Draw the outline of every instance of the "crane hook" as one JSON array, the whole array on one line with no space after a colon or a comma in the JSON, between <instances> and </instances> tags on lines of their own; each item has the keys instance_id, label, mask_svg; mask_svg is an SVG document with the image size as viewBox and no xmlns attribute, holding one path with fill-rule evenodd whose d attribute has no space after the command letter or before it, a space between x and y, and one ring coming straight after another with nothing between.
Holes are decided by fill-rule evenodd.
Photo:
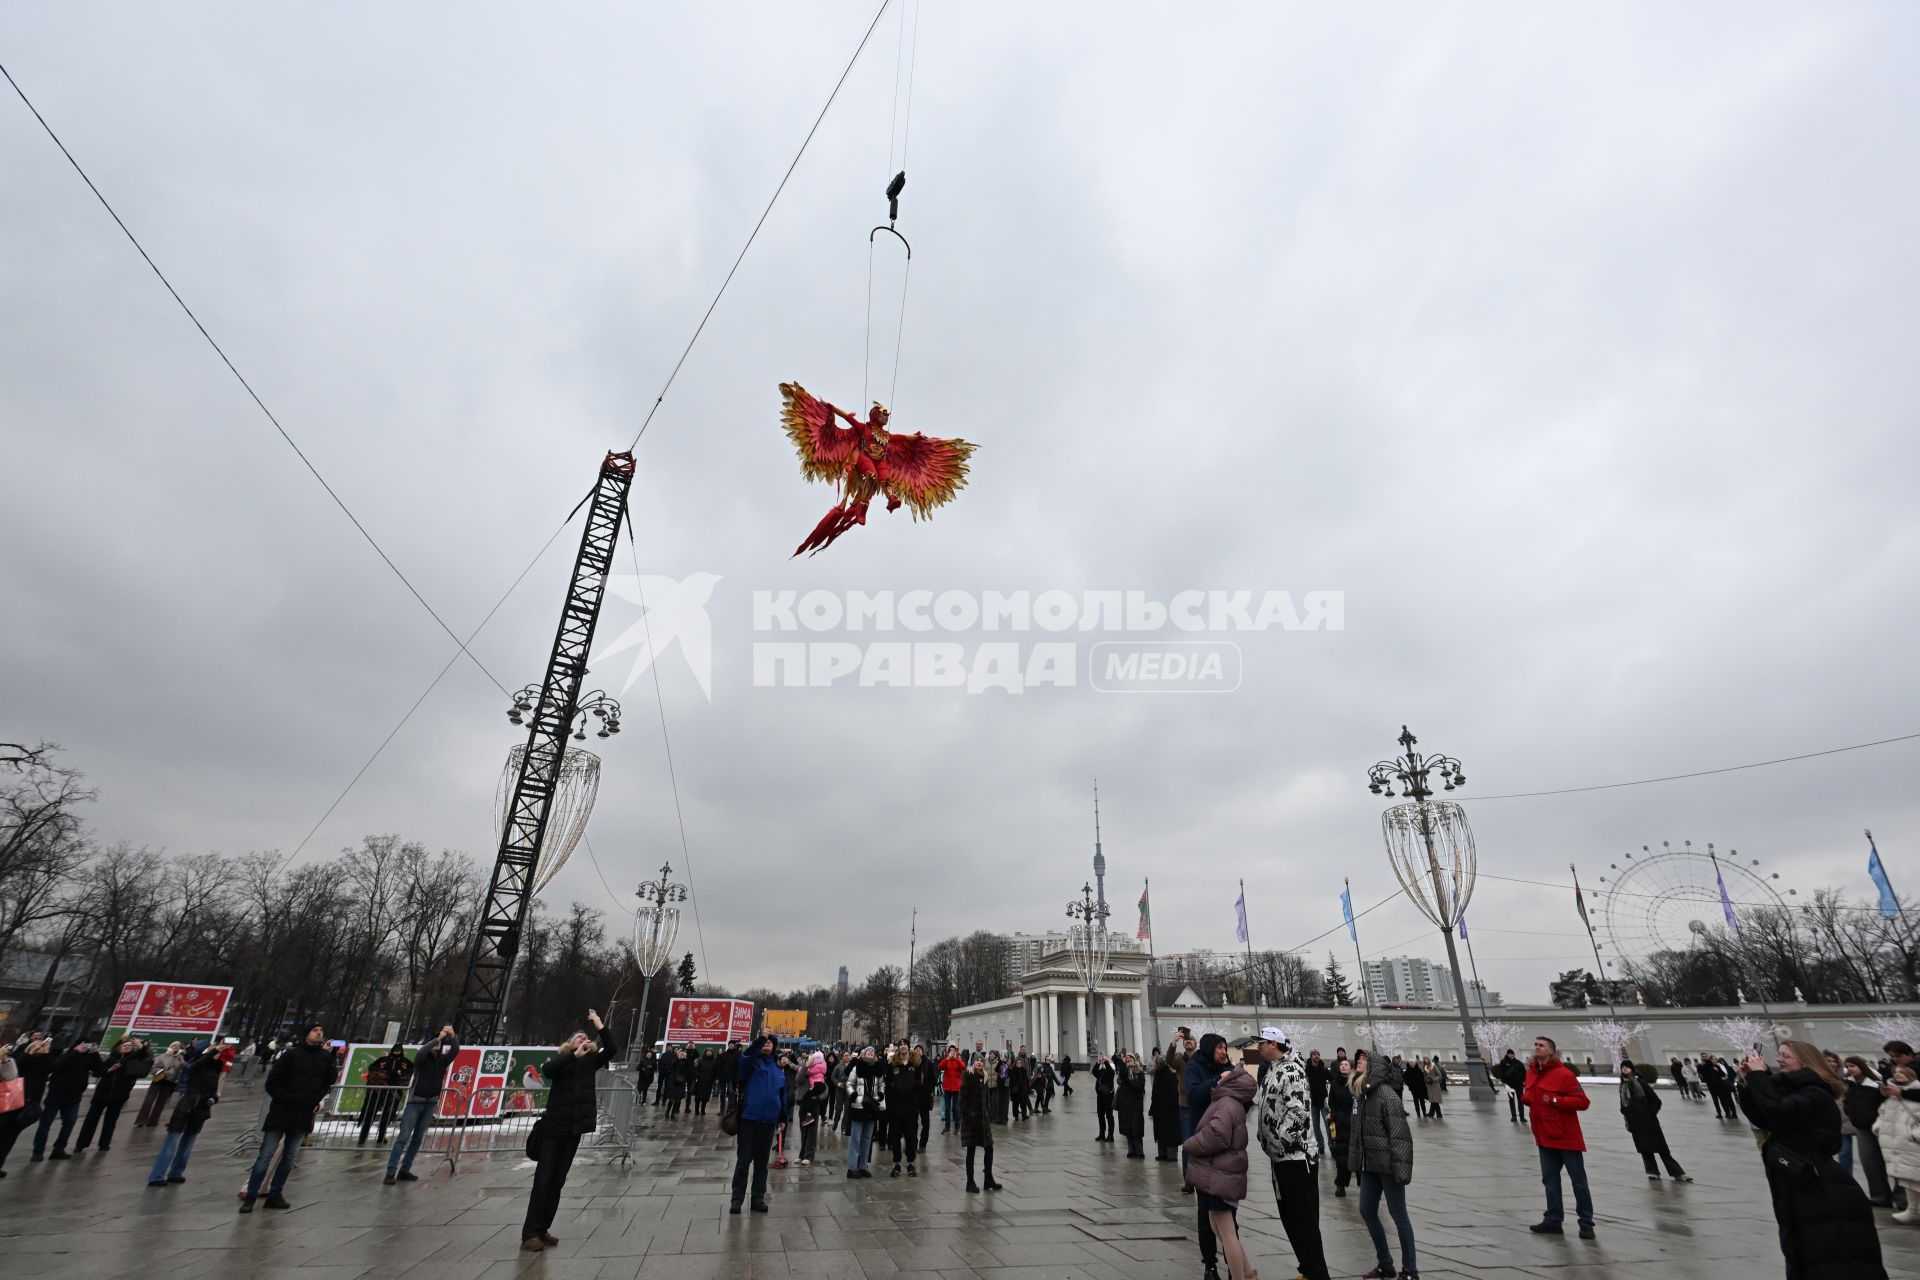
<instances>
[{"instance_id":1,"label":"crane hook","mask_svg":"<svg viewBox=\"0 0 1920 1280\"><path fill-rule=\"evenodd\" d=\"M906 183L906 175L904 169L896 174L885 189L885 195L888 201L888 209L889 223L884 226L876 226L869 234L870 245L876 235L883 231L895 236L904 245L909 261L912 255L911 244L892 226L898 217L900 196Z\"/></svg>"}]
</instances>

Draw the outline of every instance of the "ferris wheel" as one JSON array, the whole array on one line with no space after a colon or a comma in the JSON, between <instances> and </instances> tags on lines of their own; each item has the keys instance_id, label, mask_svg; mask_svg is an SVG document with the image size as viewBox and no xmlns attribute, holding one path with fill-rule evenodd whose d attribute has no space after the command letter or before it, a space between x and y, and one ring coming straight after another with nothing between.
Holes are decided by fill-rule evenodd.
<instances>
[{"instance_id":1,"label":"ferris wheel","mask_svg":"<svg viewBox=\"0 0 1920 1280\"><path fill-rule=\"evenodd\" d=\"M1743 858L1736 850L1717 851L1712 843L1699 850L1686 840L1678 848L1665 841L1658 852L1643 844L1641 854L1627 854L1624 861L1613 863L1601 881L1605 888L1595 893L1597 925L1605 931L1614 959L1631 962L1658 951L1688 951L1700 938L1727 927L1726 910L1730 906L1737 921L1742 914L1758 908L1786 908L1778 873L1765 871L1758 859ZM1724 906L1719 886L1723 881L1727 895ZM1783 893L1791 897L1797 892L1789 887Z\"/></svg>"}]
</instances>

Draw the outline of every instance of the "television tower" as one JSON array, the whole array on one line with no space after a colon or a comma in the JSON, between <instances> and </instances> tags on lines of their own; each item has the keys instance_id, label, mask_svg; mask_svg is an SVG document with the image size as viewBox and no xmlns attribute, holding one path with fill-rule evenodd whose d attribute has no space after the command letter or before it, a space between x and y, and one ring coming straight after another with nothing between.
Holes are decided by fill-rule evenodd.
<instances>
[{"instance_id":1,"label":"television tower","mask_svg":"<svg viewBox=\"0 0 1920 1280\"><path fill-rule=\"evenodd\" d=\"M1093 863L1096 886L1096 899L1102 921L1107 918L1107 907L1104 892L1104 878L1106 863L1102 849L1100 833L1097 777L1094 782L1094 805L1095 849Z\"/></svg>"}]
</instances>

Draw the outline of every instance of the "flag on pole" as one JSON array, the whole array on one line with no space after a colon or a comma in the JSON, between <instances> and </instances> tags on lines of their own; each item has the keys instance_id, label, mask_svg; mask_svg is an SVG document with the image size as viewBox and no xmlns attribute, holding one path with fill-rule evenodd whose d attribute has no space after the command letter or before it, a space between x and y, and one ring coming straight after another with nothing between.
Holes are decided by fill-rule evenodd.
<instances>
[{"instance_id":1,"label":"flag on pole","mask_svg":"<svg viewBox=\"0 0 1920 1280\"><path fill-rule=\"evenodd\" d=\"M1149 887L1143 886L1143 891L1138 903L1139 918L1136 936L1137 940L1151 939L1150 911L1149 902Z\"/></svg>"},{"instance_id":2,"label":"flag on pole","mask_svg":"<svg viewBox=\"0 0 1920 1280\"><path fill-rule=\"evenodd\" d=\"M1576 898L1576 906L1584 925L1591 931L1591 924L1582 892L1577 879L1577 872L1574 872L1574 883Z\"/></svg>"},{"instance_id":3,"label":"flag on pole","mask_svg":"<svg viewBox=\"0 0 1920 1280\"><path fill-rule=\"evenodd\" d=\"M1342 907L1344 921L1349 931L1350 939L1357 942L1357 931L1355 925L1355 919L1352 907L1349 888L1344 888L1339 896Z\"/></svg>"},{"instance_id":4,"label":"flag on pole","mask_svg":"<svg viewBox=\"0 0 1920 1280\"><path fill-rule=\"evenodd\" d=\"M1244 888L1236 900L1237 929L1236 940L1242 943L1247 943L1249 938L1244 899Z\"/></svg>"},{"instance_id":5,"label":"flag on pole","mask_svg":"<svg viewBox=\"0 0 1920 1280\"><path fill-rule=\"evenodd\" d=\"M1463 911L1458 920L1458 937L1464 941L1469 939L1468 929L1464 913Z\"/></svg>"},{"instance_id":6,"label":"flag on pole","mask_svg":"<svg viewBox=\"0 0 1920 1280\"><path fill-rule=\"evenodd\" d=\"M1736 915L1716 860L1715 862L1716 882L1725 920L1728 927L1737 929L1738 925Z\"/></svg>"},{"instance_id":7,"label":"flag on pole","mask_svg":"<svg viewBox=\"0 0 1920 1280\"><path fill-rule=\"evenodd\" d=\"M1892 918L1902 914L1901 908L1879 856L1870 832L1868 832L1870 851L1868 874L1879 890L1879 912L1883 918Z\"/></svg>"}]
</instances>

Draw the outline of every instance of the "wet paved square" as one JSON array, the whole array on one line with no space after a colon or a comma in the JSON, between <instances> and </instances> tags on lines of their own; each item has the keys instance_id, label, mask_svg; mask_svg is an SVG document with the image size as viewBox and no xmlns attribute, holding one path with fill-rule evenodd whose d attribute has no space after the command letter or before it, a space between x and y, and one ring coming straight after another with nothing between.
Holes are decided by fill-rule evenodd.
<instances>
[{"instance_id":1,"label":"wet paved square","mask_svg":"<svg viewBox=\"0 0 1920 1280\"><path fill-rule=\"evenodd\" d=\"M1091 1096L1056 1102L1053 1114L997 1130L998 1194L966 1194L960 1142L936 1131L919 1179L846 1180L838 1135L822 1141L823 1165L773 1171L770 1214L727 1215L731 1150L715 1119L645 1122L632 1163L577 1162L553 1230L562 1243L539 1256L517 1251L530 1173L519 1157L465 1158L455 1173L422 1157L420 1183L383 1186L384 1151L306 1153L288 1188L292 1211L235 1213L248 1162L230 1153L256 1112L243 1088L209 1125L183 1185L149 1190L144 1181L160 1132L124 1129L111 1153L30 1165L26 1142L16 1148L0 1190L0 1249L18 1273L68 1277L279 1276L302 1280L546 1277L556 1280L701 1280L705 1277L915 1275L956 1280L1081 1280L1199 1276L1192 1201L1180 1195L1174 1166L1125 1159L1124 1144L1096 1144ZM1746 1125L1713 1120L1709 1106L1673 1102L1663 1115L1671 1144L1696 1183L1650 1182L1603 1095L1586 1118L1599 1240L1531 1236L1543 1202L1532 1141L1501 1109L1474 1110L1456 1091L1444 1122L1415 1121L1415 1177L1409 1196L1424 1276L1617 1278L1641 1273L1711 1280L1778 1276L1781 1266L1760 1167ZM1332 1198L1330 1166L1323 1166L1321 1221L1333 1274L1358 1276L1374 1263L1355 1197ZM1267 1280L1295 1275L1261 1161L1255 1160L1252 1197L1240 1215L1252 1262ZM1891 1224L1879 1213L1889 1275L1920 1276L1920 1228Z\"/></svg>"}]
</instances>

